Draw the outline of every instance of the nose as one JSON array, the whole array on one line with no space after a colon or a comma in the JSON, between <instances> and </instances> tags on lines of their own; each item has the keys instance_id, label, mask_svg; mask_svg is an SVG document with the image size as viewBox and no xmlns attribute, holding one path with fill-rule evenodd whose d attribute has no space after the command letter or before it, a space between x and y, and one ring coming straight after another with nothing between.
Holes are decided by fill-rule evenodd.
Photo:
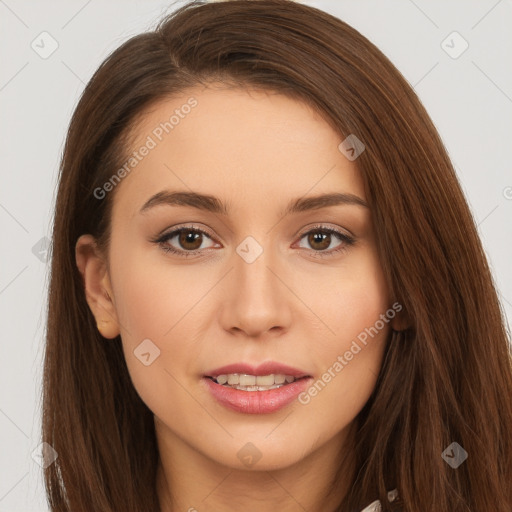
<instances>
[{"instance_id":1,"label":"nose","mask_svg":"<svg viewBox=\"0 0 512 512\"><path fill-rule=\"evenodd\" d=\"M287 285L290 275L277 253L269 248L263 248L263 244L249 238L247 244L242 243L233 255L233 267L223 288L222 306L220 319L223 328L235 334L239 333L252 338L259 338L268 336L267 331L279 335L288 330L292 317L293 301L298 301Z\"/></svg>"}]
</instances>

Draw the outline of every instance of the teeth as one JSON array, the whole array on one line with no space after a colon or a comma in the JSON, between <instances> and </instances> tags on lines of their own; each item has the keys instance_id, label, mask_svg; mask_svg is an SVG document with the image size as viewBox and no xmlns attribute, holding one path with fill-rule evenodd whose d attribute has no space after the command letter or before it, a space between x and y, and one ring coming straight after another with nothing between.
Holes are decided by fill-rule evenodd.
<instances>
[{"instance_id":1,"label":"teeth","mask_svg":"<svg viewBox=\"0 0 512 512\"><path fill-rule=\"evenodd\" d=\"M281 387L282 387L282 385L262 386L242 386L236 385L238 386L229 386L227 387L232 387L235 389L247 391L264 391L274 389Z\"/></svg>"},{"instance_id":2,"label":"teeth","mask_svg":"<svg viewBox=\"0 0 512 512\"><path fill-rule=\"evenodd\" d=\"M216 380L217 380L217 383L222 384L226 384L228 381L228 376L226 375L219 375Z\"/></svg>"},{"instance_id":3,"label":"teeth","mask_svg":"<svg viewBox=\"0 0 512 512\"><path fill-rule=\"evenodd\" d=\"M275 384L282 384L285 382L286 376L282 374L278 374L274 376Z\"/></svg>"},{"instance_id":4,"label":"teeth","mask_svg":"<svg viewBox=\"0 0 512 512\"><path fill-rule=\"evenodd\" d=\"M275 377L271 374L272 375L262 376L256 376L255 381L256 385L261 386L270 386L274 385L275 381Z\"/></svg>"},{"instance_id":5,"label":"teeth","mask_svg":"<svg viewBox=\"0 0 512 512\"><path fill-rule=\"evenodd\" d=\"M230 374L226 377L228 377L228 384L231 385L235 385L239 384L239 375L237 374Z\"/></svg>"},{"instance_id":6,"label":"teeth","mask_svg":"<svg viewBox=\"0 0 512 512\"><path fill-rule=\"evenodd\" d=\"M225 374L219 375L215 379L218 384L227 385L239 389L250 391L260 391L277 388L286 383L291 383L297 380L293 376L281 374L273 374L262 376L257 376L245 374Z\"/></svg>"},{"instance_id":7,"label":"teeth","mask_svg":"<svg viewBox=\"0 0 512 512\"><path fill-rule=\"evenodd\" d=\"M239 379L239 385L242 386L254 386L256 383L256 377L252 375L240 374Z\"/></svg>"}]
</instances>

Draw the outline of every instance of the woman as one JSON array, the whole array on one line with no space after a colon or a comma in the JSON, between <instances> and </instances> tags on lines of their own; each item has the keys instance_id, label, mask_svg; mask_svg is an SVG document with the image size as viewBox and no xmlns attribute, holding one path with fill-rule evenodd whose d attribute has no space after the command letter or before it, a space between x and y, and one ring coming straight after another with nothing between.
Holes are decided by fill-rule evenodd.
<instances>
[{"instance_id":1,"label":"woman","mask_svg":"<svg viewBox=\"0 0 512 512\"><path fill-rule=\"evenodd\" d=\"M43 438L59 455L44 473L51 511L195 511L276 510L347 511L394 510L509 511L512 504L512 360L503 315L478 234L447 153L423 106L400 73L374 45L344 22L316 9L285 0L238 0L216 3L191 2L163 20L155 31L131 38L104 61L87 86L72 118L63 156L54 225L43 404Z\"/></svg>"}]
</instances>

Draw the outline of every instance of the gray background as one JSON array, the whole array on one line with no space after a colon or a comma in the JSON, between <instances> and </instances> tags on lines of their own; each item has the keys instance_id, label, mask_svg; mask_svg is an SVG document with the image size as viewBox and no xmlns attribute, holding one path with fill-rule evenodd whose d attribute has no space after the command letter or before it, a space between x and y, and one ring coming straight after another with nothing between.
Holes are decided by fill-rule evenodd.
<instances>
[{"instance_id":1,"label":"gray background","mask_svg":"<svg viewBox=\"0 0 512 512\"><path fill-rule=\"evenodd\" d=\"M57 172L65 135L72 111L85 84L107 54L131 36L153 27L162 14L181 4L152 0L127 1L73 0L52 1L0 0L0 105L1 109L0 138L0 224L1 228L0 305L2 328L0 370L0 512L47 511L41 477L42 471L31 455L40 443L40 402L48 265L45 261L44 237L49 237ZM343 19L375 43L396 65L415 89L435 123L454 163L481 234L509 322L512 317L512 272L510 262L512 239L512 174L510 165L512 146L512 0L434 1L421 0L355 1L319 0L307 2ZM453 58L463 47L463 40L449 34L456 30L469 45L465 52ZM40 54L51 49L52 37L59 47L45 59ZM44 30L52 36L39 36Z\"/></svg>"}]
</instances>

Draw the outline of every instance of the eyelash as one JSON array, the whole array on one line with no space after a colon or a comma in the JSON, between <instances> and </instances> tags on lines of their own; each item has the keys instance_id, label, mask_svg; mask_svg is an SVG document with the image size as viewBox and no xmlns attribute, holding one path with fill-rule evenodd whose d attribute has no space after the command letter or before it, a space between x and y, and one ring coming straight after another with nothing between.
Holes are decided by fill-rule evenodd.
<instances>
[{"instance_id":1,"label":"eyelash","mask_svg":"<svg viewBox=\"0 0 512 512\"><path fill-rule=\"evenodd\" d=\"M300 235L299 241L307 235L313 232L320 232L334 235L340 239L343 243L338 247L329 251L319 251L311 250L315 253L315 257L319 257L323 258L332 256L346 249L355 243L355 239L352 237L335 229L321 225L317 225ZM193 251L178 250L171 246L164 243L168 241L183 231L190 232L200 233L212 239L209 233L202 229L190 226L191 227L184 226L165 234L153 241L155 243L160 245L165 252L175 254L181 257L189 257L194 256L203 251L201 249Z\"/></svg>"}]
</instances>

